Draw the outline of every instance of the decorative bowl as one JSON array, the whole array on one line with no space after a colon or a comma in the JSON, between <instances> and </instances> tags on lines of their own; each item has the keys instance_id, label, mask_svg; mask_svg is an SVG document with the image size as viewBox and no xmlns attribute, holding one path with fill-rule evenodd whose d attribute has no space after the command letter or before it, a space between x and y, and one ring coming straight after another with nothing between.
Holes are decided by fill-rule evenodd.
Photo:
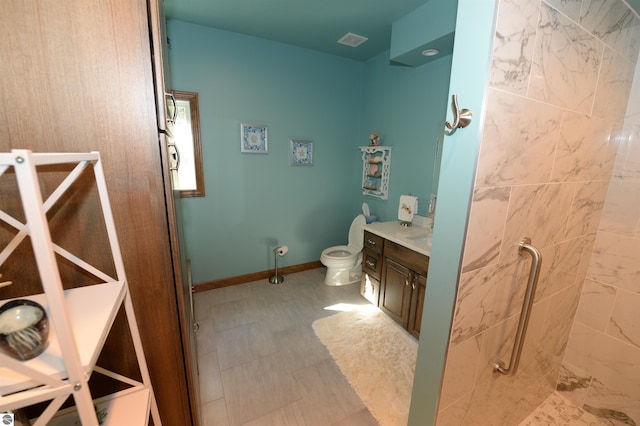
<instances>
[{"instance_id":1,"label":"decorative bowl","mask_svg":"<svg viewBox=\"0 0 640 426\"><path fill-rule=\"evenodd\" d=\"M36 302L25 299L16 299L6 303L0 307L0 350L6 354L16 359L23 361L31 359L39 355L46 349L49 332L49 322L44 308Z\"/></svg>"}]
</instances>

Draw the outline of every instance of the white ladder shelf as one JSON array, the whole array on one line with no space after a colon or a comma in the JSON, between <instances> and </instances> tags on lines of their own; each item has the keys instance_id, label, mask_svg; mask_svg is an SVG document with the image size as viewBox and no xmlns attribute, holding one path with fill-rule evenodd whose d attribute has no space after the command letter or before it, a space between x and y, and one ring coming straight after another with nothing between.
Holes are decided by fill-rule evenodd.
<instances>
[{"instance_id":1,"label":"white ladder shelf","mask_svg":"<svg viewBox=\"0 0 640 426\"><path fill-rule=\"evenodd\" d=\"M98 426L97 411L106 413L102 425L147 425L151 414L155 426L160 426L161 422L151 383L131 300L107 190L101 159L98 152L74 154L60 153L33 153L28 150L13 150L9 153L0 153L0 179L8 171L13 171L25 216L24 223L0 208L0 219L15 232L0 253L0 269L7 259L17 262L11 255L26 237L30 238L43 292L20 298L33 300L45 307L50 326L49 342L45 352L27 361L19 361L0 352L0 413L40 403L48 403L33 425L71 425ZM47 214L61 199L74 182L92 167L115 271L114 278L52 241ZM117 314L123 305L142 380L134 380L95 365ZM64 290L56 256L63 258L96 279L100 283ZM66 164L72 169L45 201L42 197L39 178L40 168ZM127 389L93 400L88 382L94 371L128 385ZM59 410L69 396L73 396L75 407ZM0 305L5 304L8 300L0 300Z\"/></svg>"}]
</instances>

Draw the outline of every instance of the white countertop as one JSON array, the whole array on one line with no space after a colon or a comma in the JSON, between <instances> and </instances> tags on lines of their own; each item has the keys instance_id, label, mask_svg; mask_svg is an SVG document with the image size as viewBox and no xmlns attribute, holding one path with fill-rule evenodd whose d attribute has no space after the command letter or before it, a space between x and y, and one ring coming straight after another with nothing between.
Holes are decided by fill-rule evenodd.
<instances>
[{"instance_id":1,"label":"white countertop","mask_svg":"<svg viewBox=\"0 0 640 426\"><path fill-rule=\"evenodd\" d=\"M430 227L426 227L414 225L407 227L401 226L400 221L389 221L387 222L376 222L365 225L364 230L372 233L424 255L430 256L432 240L432 232Z\"/></svg>"}]
</instances>

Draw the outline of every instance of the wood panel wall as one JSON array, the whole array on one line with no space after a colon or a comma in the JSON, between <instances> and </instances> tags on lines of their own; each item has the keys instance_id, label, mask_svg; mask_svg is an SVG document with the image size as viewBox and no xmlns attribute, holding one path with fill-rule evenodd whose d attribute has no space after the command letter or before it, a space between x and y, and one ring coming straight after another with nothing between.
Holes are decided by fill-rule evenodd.
<instances>
[{"instance_id":1,"label":"wood panel wall","mask_svg":"<svg viewBox=\"0 0 640 426\"><path fill-rule=\"evenodd\" d=\"M170 253L160 153L157 136L146 0L20 0L2 2L0 22L0 151L24 148L39 152L80 152L96 150L101 153L130 288L161 417L165 425L187 425L191 423ZM101 361L122 371L130 371L136 363L125 332L120 322L110 337ZM0 296L37 291L33 272L21 267L19 257L3 268L16 276L10 278L17 283ZM88 248L96 227L91 220L74 223L75 230L67 238L79 249ZM63 212L56 212L57 233L65 233L65 223L75 219Z\"/></svg>"}]
</instances>

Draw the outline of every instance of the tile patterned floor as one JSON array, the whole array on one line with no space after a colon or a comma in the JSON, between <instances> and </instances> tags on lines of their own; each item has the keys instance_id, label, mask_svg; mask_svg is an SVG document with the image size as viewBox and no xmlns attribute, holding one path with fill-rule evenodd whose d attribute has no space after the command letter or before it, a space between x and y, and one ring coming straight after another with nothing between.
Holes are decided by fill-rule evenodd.
<instances>
[{"instance_id":1,"label":"tile patterned floor","mask_svg":"<svg viewBox=\"0 0 640 426\"><path fill-rule=\"evenodd\" d=\"M535 412L531 413L519 426L569 425L574 426L597 426L610 424L599 420L597 417L577 407L559 394L554 393L544 401L542 405L537 408Z\"/></svg>"},{"instance_id":2,"label":"tile patterned floor","mask_svg":"<svg viewBox=\"0 0 640 426\"><path fill-rule=\"evenodd\" d=\"M316 337L311 325L315 320L337 312L324 308L339 303L364 305L368 303L359 294L359 286L329 287L323 284L324 268L287 275L284 282L278 285L269 284L266 280L199 293L195 296L195 310L200 329L197 334L201 397L201 414L204 426L235 425L378 425L341 373L325 347Z\"/></svg>"},{"instance_id":3,"label":"tile patterned floor","mask_svg":"<svg viewBox=\"0 0 640 426\"><path fill-rule=\"evenodd\" d=\"M378 425L341 373L325 347L316 337L311 325L315 320L337 312L326 308L340 303L361 305L368 304L359 294L359 286L329 287L323 284L324 272L323 268L287 275L283 284L273 285L264 280L195 294L195 311L200 327L197 337L202 426L264 426L299 425L374 426ZM594 426L603 424L595 417L574 406L562 396L553 394L519 426Z\"/></svg>"}]
</instances>

